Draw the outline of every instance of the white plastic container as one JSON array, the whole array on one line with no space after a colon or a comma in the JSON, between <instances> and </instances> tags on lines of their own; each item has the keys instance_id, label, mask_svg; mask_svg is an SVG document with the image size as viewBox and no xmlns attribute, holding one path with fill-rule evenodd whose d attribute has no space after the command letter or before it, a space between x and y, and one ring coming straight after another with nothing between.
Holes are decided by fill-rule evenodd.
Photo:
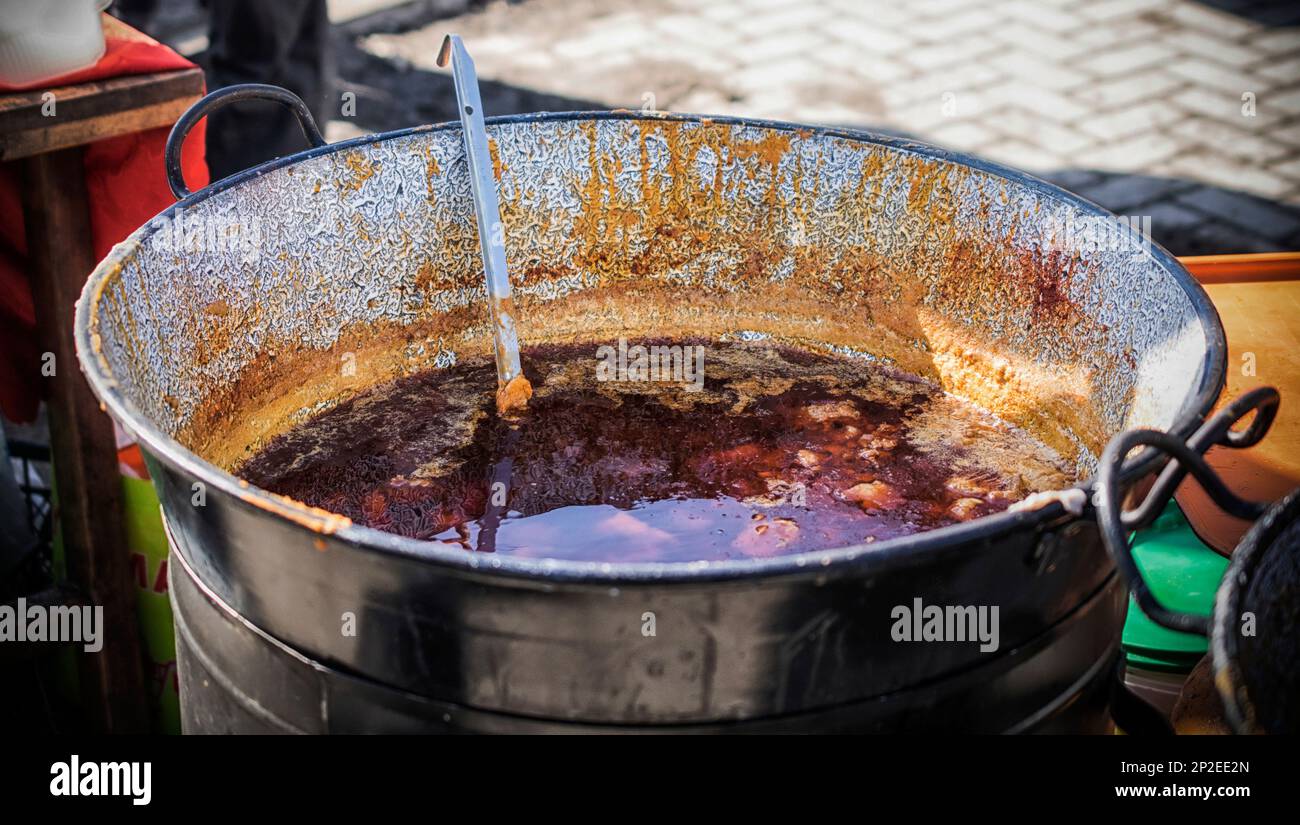
<instances>
[{"instance_id":1,"label":"white plastic container","mask_svg":"<svg viewBox=\"0 0 1300 825\"><path fill-rule=\"evenodd\" d=\"M21 87L36 86L65 74L93 65L105 52L105 43L100 14L112 0L0 0L0 83Z\"/></svg>"}]
</instances>

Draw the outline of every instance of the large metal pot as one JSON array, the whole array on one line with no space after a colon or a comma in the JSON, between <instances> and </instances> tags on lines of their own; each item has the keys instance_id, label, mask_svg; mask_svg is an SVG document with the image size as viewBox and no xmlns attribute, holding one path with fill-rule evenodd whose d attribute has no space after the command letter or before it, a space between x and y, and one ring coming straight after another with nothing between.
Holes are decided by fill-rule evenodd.
<instances>
[{"instance_id":1,"label":"large metal pot","mask_svg":"<svg viewBox=\"0 0 1300 825\"><path fill-rule=\"evenodd\" d=\"M246 485L229 472L248 451L314 412L392 377L442 365L490 347L474 219L458 124L421 127L326 146L305 119L314 147L188 194L172 169L181 201L138 230L95 269L78 304L77 343L83 371L110 413L142 441L173 542L172 582L186 730L494 730L584 726L588 728L1102 730L1125 595L1079 489L1032 506L889 542L771 559L690 564L585 563L465 553L377 531ZM769 333L819 341L913 371L1027 429L1091 474L1109 437L1136 425L1188 436L1214 402L1224 379L1224 335L1206 295L1168 253L1133 234L1096 235L1108 213L1060 189L1003 167L928 146L861 132L734 119L632 112L529 115L488 120L502 196L505 237L524 341ZM893 642L891 610L920 598L925 604L999 607L999 649L960 642ZM231 96L268 94L245 88L213 93L179 123L168 155L175 161L187 126Z\"/></svg>"}]
</instances>

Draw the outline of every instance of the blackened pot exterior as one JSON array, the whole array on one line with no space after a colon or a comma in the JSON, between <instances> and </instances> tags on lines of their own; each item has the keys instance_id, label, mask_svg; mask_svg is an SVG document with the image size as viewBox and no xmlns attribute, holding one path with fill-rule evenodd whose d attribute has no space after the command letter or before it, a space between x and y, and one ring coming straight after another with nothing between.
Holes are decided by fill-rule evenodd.
<instances>
[{"instance_id":1,"label":"blackened pot exterior","mask_svg":"<svg viewBox=\"0 0 1300 825\"><path fill-rule=\"evenodd\" d=\"M1300 488L1279 500L1259 519L1235 549L1216 596L1211 638L1215 680L1226 714L1236 734L1292 734L1300 732L1300 676L1296 667L1300 657L1299 611L1300 595Z\"/></svg>"},{"instance_id":2,"label":"blackened pot exterior","mask_svg":"<svg viewBox=\"0 0 1300 825\"><path fill-rule=\"evenodd\" d=\"M329 733L885 733L914 732L1033 733L1110 733L1110 681L1118 651L1113 634L1117 619L1122 620L1125 592L1115 577L1065 620L1031 642L936 682L861 701L781 716L684 724L595 724L485 711L402 691L328 666L284 645L220 602L195 579L182 558L175 556L169 574L176 626L183 728L186 733L322 734ZM662 640L666 655L671 655L671 641ZM549 670L532 678L552 679Z\"/></svg>"}]
</instances>

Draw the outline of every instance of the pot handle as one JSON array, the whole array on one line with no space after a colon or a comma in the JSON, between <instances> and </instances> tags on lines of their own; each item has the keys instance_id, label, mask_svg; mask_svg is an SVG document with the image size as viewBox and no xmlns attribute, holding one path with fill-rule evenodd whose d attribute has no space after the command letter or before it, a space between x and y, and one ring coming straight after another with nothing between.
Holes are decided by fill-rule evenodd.
<instances>
[{"instance_id":1,"label":"pot handle","mask_svg":"<svg viewBox=\"0 0 1300 825\"><path fill-rule=\"evenodd\" d=\"M237 101L253 99L272 101L285 106L293 112L305 136L313 148L327 145L308 107L298 96L283 88L266 84L240 84L221 88L208 94L189 108L176 122L167 139L165 151L165 168L169 186L178 200L188 197L191 193L184 181L181 165L181 150L188 133L198 121L215 110Z\"/></svg>"},{"instance_id":2,"label":"pot handle","mask_svg":"<svg viewBox=\"0 0 1300 825\"><path fill-rule=\"evenodd\" d=\"M1214 415L1184 442L1168 433L1146 429L1132 429L1116 436L1103 452L1093 493L1102 540L1142 611L1158 624L1171 630L1208 635L1210 624L1209 617L1173 611L1163 606L1149 590L1134 560L1128 540L1128 533L1153 522L1189 471L1214 502L1231 515L1252 521L1260 517L1269 505L1247 501L1233 494L1202 456L1214 444L1246 449L1263 439L1276 416L1281 399L1277 390L1271 387L1259 387L1245 393ZM1122 480L1123 463L1128 454L1138 447L1149 447L1172 457L1141 502L1130 511L1122 511L1122 494L1136 479ZM1242 431L1232 427L1254 412L1254 417Z\"/></svg>"}]
</instances>

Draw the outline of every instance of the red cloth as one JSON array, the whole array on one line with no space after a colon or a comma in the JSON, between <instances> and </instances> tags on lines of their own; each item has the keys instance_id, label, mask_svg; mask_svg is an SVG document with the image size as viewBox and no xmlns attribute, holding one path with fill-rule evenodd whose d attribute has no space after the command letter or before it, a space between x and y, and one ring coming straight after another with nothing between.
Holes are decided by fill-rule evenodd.
<instances>
[{"instance_id":1,"label":"red cloth","mask_svg":"<svg viewBox=\"0 0 1300 825\"><path fill-rule=\"evenodd\" d=\"M164 149L169 126L95 142L84 147L84 168L94 252L97 260L143 223L174 202L164 172ZM44 390L40 371L41 359L36 340L34 307L26 267L26 243L17 162L0 164L0 408L9 419L22 422L33 419ZM103 15L107 51L97 64L41 85L58 91L56 87L122 76L190 68L195 65L167 47L111 17ZM195 190L209 182L204 155L204 121L191 131L182 153L182 165L188 185ZM75 365L58 364L59 369L76 369Z\"/></svg>"}]
</instances>

